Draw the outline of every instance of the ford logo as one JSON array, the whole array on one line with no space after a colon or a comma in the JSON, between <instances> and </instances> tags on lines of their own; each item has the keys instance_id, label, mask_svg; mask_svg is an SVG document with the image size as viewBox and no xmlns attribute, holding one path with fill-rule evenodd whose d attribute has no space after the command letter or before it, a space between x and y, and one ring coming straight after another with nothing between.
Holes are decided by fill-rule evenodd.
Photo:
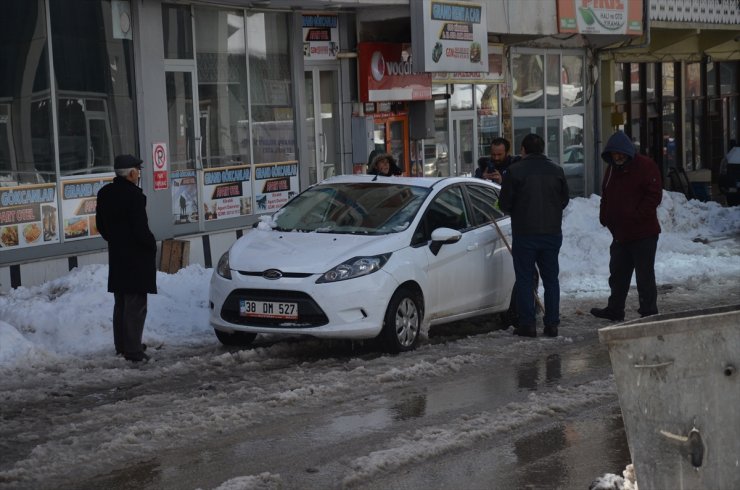
<instances>
[{"instance_id":1,"label":"ford logo","mask_svg":"<svg viewBox=\"0 0 740 490\"><path fill-rule=\"evenodd\" d=\"M280 271L276 269L270 269L263 272L263 277L270 280L275 280L280 278L283 277L283 273Z\"/></svg>"}]
</instances>

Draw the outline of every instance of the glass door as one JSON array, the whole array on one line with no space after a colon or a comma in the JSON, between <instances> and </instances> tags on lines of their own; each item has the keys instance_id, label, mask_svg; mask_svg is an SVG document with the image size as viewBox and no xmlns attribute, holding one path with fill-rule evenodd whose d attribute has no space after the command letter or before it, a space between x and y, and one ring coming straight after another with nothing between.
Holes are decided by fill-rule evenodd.
<instances>
[{"instance_id":1,"label":"glass door","mask_svg":"<svg viewBox=\"0 0 740 490\"><path fill-rule=\"evenodd\" d=\"M202 166L200 146L200 121L195 119L197 105L197 96L194 90L195 69L191 67L166 68L166 84L167 112L169 132L169 158L171 175L173 220L176 225L196 224L193 228L203 230L199 204L202 200L201 189L197 184L201 178Z\"/></svg>"},{"instance_id":2,"label":"glass door","mask_svg":"<svg viewBox=\"0 0 740 490\"><path fill-rule=\"evenodd\" d=\"M474 120L471 118L458 118L453 116L452 120L453 136L453 144L454 148L453 155L454 160L452 164L455 175L473 175L475 167L474 163L477 161L477 152L475 146Z\"/></svg>"},{"instance_id":3,"label":"glass door","mask_svg":"<svg viewBox=\"0 0 740 490\"><path fill-rule=\"evenodd\" d=\"M305 72L306 114L306 132L308 140L308 154L309 184L313 184L320 180L342 173L341 128L339 92L339 74L338 69L330 68L313 68Z\"/></svg>"}]
</instances>

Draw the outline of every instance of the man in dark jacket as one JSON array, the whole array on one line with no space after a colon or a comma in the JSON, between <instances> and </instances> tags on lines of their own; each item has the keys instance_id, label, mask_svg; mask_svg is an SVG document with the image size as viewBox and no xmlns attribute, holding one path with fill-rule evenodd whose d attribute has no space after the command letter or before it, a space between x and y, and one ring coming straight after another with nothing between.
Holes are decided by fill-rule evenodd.
<instances>
[{"instance_id":1,"label":"man in dark jacket","mask_svg":"<svg viewBox=\"0 0 740 490\"><path fill-rule=\"evenodd\" d=\"M490 157L481 157L478 161L478 168L476 168L474 176L480 178L501 184L504 175L509 167L515 160L509 154L510 144L508 140L501 137L493 138L490 148Z\"/></svg>"},{"instance_id":2,"label":"man in dark jacket","mask_svg":"<svg viewBox=\"0 0 740 490\"><path fill-rule=\"evenodd\" d=\"M521 336L536 337L536 325L534 288L535 264L539 269L545 292L544 334L553 337L558 336L560 291L559 286L559 251L562 244L562 231L561 227L563 212L569 201L569 191L563 169L544 155L544 141L537 134L528 134L522 141L522 159L510 166L504 177L499 202L500 208L511 215L512 237L512 251L516 280L515 290L517 311L519 318L514 333Z\"/></svg>"},{"instance_id":3,"label":"man in dark jacket","mask_svg":"<svg viewBox=\"0 0 740 490\"><path fill-rule=\"evenodd\" d=\"M114 293L113 331L116 353L124 355L125 359L136 362L149 360L144 351L146 347L141 341L147 310L147 293L156 294L156 241L149 228L146 210L146 197L137 185L141 175L142 160L131 155L120 155L115 158L114 169L116 176L113 181L101 188L97 195L96 222L100 234L108 243L109 274L108 279L108 291Z\"/></svg>"},{"instance_id":4,"label":"man in dark jacket","mask_svg":"<svg viewBox=\"0 0 740 490\"><path fill-rule=\"evenodd\" d=\"M594 316L615 321L623 321L625 314L625 304L633 273L635 272L639 301L638 313L643 317L657 314L657 292L654 268L658 237L661 230L657 216L657 209L662 199L662 186L659 168L653 160L637 152L630 138L623 132L619 131L610 137L601 155L603 160L608 164L602 183L600 210L600 223L608 228L613 238L610 248L609 281L611 292L606 308L594 308L590 311Z\"/></svg>"}]
</instances>

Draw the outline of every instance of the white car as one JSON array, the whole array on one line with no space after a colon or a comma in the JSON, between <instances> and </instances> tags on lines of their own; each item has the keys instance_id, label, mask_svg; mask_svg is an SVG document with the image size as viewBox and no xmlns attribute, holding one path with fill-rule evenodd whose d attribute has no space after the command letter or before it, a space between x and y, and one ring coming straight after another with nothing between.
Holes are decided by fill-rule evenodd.
<instances>
[{"instance_id":1,"label":"white car","mask_svg":"<svg viewBox=\"0 0 740 490\"><path fill-rule=\"evenodd\" d=\"M306 189L237 240L218 262L210 282L210 321L219 340L226 345L249 345L258 333L302 335L324 338L367 339L379 337L388 352L413 350L431 326L475 316L507 311L515 276L509 249L510 219L497 208L499 185L479 179L464 177L440 178L381 177L365 175L335 176Z\"/></svg>"}]
</instances>

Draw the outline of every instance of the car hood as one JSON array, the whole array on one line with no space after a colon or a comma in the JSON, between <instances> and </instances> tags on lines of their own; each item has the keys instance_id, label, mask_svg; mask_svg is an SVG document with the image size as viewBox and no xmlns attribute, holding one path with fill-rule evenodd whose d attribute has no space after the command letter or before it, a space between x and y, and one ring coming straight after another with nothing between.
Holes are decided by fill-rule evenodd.
<instances>
[{"instance_id":1,"label":"car hood","mask_svg":"<svg viewBox=\"0 0 740 490\"><path fill-rule=\"evenodd\" d=\"M323 273L350 258L360 256L371 256L395 251L409 245L410 235L406 232L377 236L373 236L304 232L279 232L254 229L248 232L231 247L229 259L230 268L234 270L257 272L269 269L278 269L284 272L311 273Z\"/></svg>"}]
</instances>

